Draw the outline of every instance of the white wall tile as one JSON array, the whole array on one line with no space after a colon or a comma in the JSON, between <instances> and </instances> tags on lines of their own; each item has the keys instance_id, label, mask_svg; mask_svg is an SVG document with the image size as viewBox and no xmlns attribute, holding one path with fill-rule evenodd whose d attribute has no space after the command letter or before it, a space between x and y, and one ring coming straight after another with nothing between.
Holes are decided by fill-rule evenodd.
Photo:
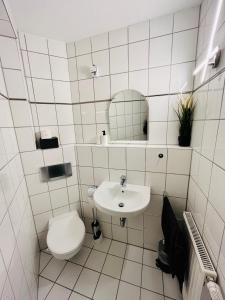
<instances>
[{"instance_id":1,"label":"white wall tile","mask_svg":"<svg viewBox=\"0 0 225 300\"><path fill-rule=\"evenodd\" d=\"M145 41L138 42L131 44L129 44L129 70L131 71L135 70L144 69L148 68L148 64L149 46L149 41L147 40Z\"/></svg>"},{"instance_id":2,"label":"white wall tile","mask_svg":"<svg viewBox=\"0 0 225 300\"><path fill-rule=\"evenodd\" d=\"M211 250L216 260L218 259L219 253L220 248L222 240L222 236L224 228L224 224L212 206L208 203L207 211L206 213L204 231L203 235L204 237L207 241L207 243Z\"/></svg>"},{"instance_id":3,"label":"white wall tile","mask_svg":"<svg viewBox=\"0 0 225 300\"><path fill-rule=\"evenodd\" d=\"M113 75L111 77L111 96L115 95L117 92L128 89L128 74L127 74L123 73L125 74L121 74Z\"/></svg>"},{"instance_id":4,"label":"white wall tile","mask_svg":"<svg viewBox=\"0 0 225 300\"><path fill-rule=\"evenodd\" d=\"M149 122L149 143L155 145L162 145L166 144L167 125L167 122Z\"/></svg>"},{"instance_id":5,"label":"white wall tile","mask_svg":"<svg viewBox=\"0 0 225 300\"><path fill-rule=\"evenodd\" d=\"M168 117L168 105L169 97L167 96L161 96L157 97L150 97L148 98L149 108L149 120L150 122L155 121L167 121Z\"/></svg>"},{"instance_id":6,"label":"white wall tile","mask_svg":"<svg viewBox=\"0 0 225 300\"><path fill-rule=\"evenodd\" d=\"M26 40L27 50L40 53L48 54L47 39L42 37L37 36L29 34L26 34L25 36Z\"/></svg>"},{"instance_id":7,"label":"white wall tile","mask_svg":"<svg viewBox=\"0 0 225 300\"><path fill-rule=\"evenodd\" d=\"M68 63L69 73L70 81L74 81L78 79L77 68L77 62L76 57L73 57L68 59Z\"/></svg>"},{"instance_id":8,"label":"white wall tile","mask_svg":"<svg viewBox=\"0 0 225 300\"><path fill-rule=\"evenodd\" d=\"M16 128L16 132L18 143L19 148L21 152L26 151L32 151L36 149L35 140L35 135L33 129L30 127L24 127L22 128Z\"/></svg>"},{"instance_id":9,"label":"white wall tile","mask_svg":"<svg viewBox=\"0 0 225 300\"><path fill-rule=\"evenodd\" d=\"M92 167L79 167L80 178L81 184L89 185L93 185L94 184L93 169Z\"/></svg>"},{"instance_id":10,"label":"white wall tile","mask_svg":"<svg viewBox=\"0 0 225 300\"><path fill-rule=\"evenodd\" d=\"M130 170L134 170L145 171L145 149L141 148L127 148L127 169Z\"/></svg>"},{"instance_id":11,"label":"white wall tile","mask_svg":"<svg viewBox=\"0 0 225 300\"><path fill-rule=\"evenodd\" d=\"M204 129L203 134L202 145L202 149L201 151L204 156L211 160L213 159L216 141L217 134L219 121L205 121Z\"/></svg>"},{"instance_id":12,"label":"white wall tile","mask_svg":"<svg viewBox=\"0 0 225 300\"><path fill-rule=\"evenodd\" d=\"M30 197L31 204L34 215L46 212L50 210L51 210L51 206L50 197L49 193L43 193Z\"/></svg>"},{"instance_id":13,"label":"white wall tile","mask_svg":"<svg viewBox=\"0 0 225 300\"><path fill-rule=\"evenodd\" d=\"M6 37L1 36L0 39L0 55L3 69L4 68L21 69L21 66L19 58L19 54L17 46L17 42L15 39L11 39Z\"/></svg>"},{"instance_id":14,"label":"white wall tile","mask_svg":"<svg viewBox=\"0 0 225 300\"><path fill-rule=\"evenodd\" d=\"M149 94L153 95L164 94L169 92L170 73L170 68L169 66L166 66L162 67L149 69Z\"/></svg>"},{"instance_id":15,"label":"white wall tile","mask_svg":"<svg viewBox=\"0 0 225 300\"><path fill-rule=\"evenodd\" d=\"M139 23L129 26L128 31L129 29L129 43L130 43L147 39L149 39L149 21L147 21Z\"/></svg>"},{"instance_id":16,"label":"white wall tile","mask_svg":"<svg viewBox=\"0 0 225 300\"><path fill-rule=\"evenodd\" d=\"M143 95L147 95L148 91L148 70L141 70L139 71L129 72L129 89L132 89L137 91L143 94Z\"/></svg>"},{"instance_id":17,"label":"white wall tile","mask_svg":"<svg viewBox=\"0 0 225 300\"><path fill-rule=\"evenodd\" d=\"M79 86L80 98L80 102L93 101L94 99L93 81L93 80L94 79L89 79L85 80L79 81Z\"/></svg>"},{"instance_id":18,"label":"white wall tile","mask_svg":"<svg viewBox=\"0 0 225 300\"><path fill-rule=\"evenodd\" d=\"M193 8L186 9L179 12L175 13L174 18L174 30L175 32L178 31L186 30L191 28L198 27L199 17L199 7L191 7Z\"/></svg>"},{"instance_id":19,"label":"white wall tile","mask_svg":"<svg viewBox=\"0 0 225 300\"><path fill-rule=\"evenodd\" d=\"M160 173L146 172L145 185L150 186L151 188L151 194L156 194L163 195L163 194L165 190L166 178L166 174L164 173Z\"/></svg>"},{"instance_id":20,"label":"white wall tile","mask_svg":"<svg viewBox=\"0 0 225 300\"><path fill-rule=\"evenodd\" d=\"M224 211L225 213L225 207L223 199L223 197L225 189L224 183L225 175L225 171L224 171L215 165L213 165L212 172L211 183L210 185L209 200L213 206L217 211L223 220L224 222L225 218L224 215L225 217Z\"/></svg>"},{"instance_id":21,"label":"white wall tile","mask_svg":"<svg viewBox=\"0 0 225 300\"><path fill-rule=\"evenodd\" d=\"M92 46L92 51L96 51L104 49L107 49L109 47L108 42L108 34L107 32L105 33L94 36L91 38Z\"/></svg>"},{"instance_id":22,"label":"white wall tile","mask_svg":"<svg viewBox=\"0 0 225 300\"><path fill-rule=\"evenodd\" d=\"M166 173L167 157L167 149L159 148L146 148L146 171L159 172L161 172ZM161 159L158 154L162 154L163 156Z\"/></svg>"},{"instance_id":23,"label":"white wall tile","mask_svg":"<svg viewBox=\"0 0 225 300\"><path fill-rule=\"evenodd\" d=\"M48 44L49 52L50 55L62 57L67 58L67 56L66 43L62 41L56 40L50 40L52 39L48 40Z\"/></svg>"},{"instance_id":24,"label":"white wall tile","mask_svg":"<svg viewBox=\"0 0 225 300\"><path fill-rule=\"evenodd\" d=\"M171 63L171 55L172 39L172 35L165 35L167 36L163 36L155 38L150 40L150 50L149 63L149 67L156 67L168 65Z\"/></svg>"},{"instance_id":25,"label":"white wall tile","mask_svg":"<svg viewBox=\"0 0 225 300\"><path fill-rule=\"evenodd\" d=\"M95 64L97 66L98 70L98 76L102 76L110 74L109 73L109 50L102 50L104 51L100 51L93 53L92 54L93 64Z\"/></svg>"},{"instance_id":26,"label":"white wall tile","mask_svg":"<svg viewBox=\"0 0 225 300\"><path fill-rule=\"evenodd\" d=\"M224 134L225 130L225 121L223 120L221 120L219 124L217 139L215 151L214 161L220 166L225 169L225 155L224 157L225 149L225 138Z\"/></svg>"},{"instance_id":27,"label":"white wall tile","mask_svg":"<svg viewBox=\"0 0 225 300\"><path fill-rule=\"evenodd\" d=\"M109 46L112 47L118 46L122 45L127 44L128 40L127 33L127 28L124 28L120 29L112 31L109 32Z\"/></svg>"},{"instance_id":28,"label":"white wall tile","mask_svg":"<svg viewBox=\"0 0 225 300\"><path fill-rule=\"evenodd\" d=\"M31 72L32 77L34 77L46 79L50 79L51 77L50 67L49 58L47 55L36 53L29 52L28 55L30 64Z\"/></svg>"},{"instance_id":29,"label":"white wall tile","mask_svg":"<svg viewBox=\"0 0 225 300\"><path fill-rule=\"evenodd\" d=\"M21 157L23 165L23 167L25 175L37 173L39 172L39 168L43 166L44 164L42 153L39 149L38 151L28 152L21 153Z\"/></svg>"},{"instance_id":30,"label":"white wall tile","mask_svg":"<svg viewBox=\"0 0 225 300\"><path fill-rule=\"evenodd\" d=\"M95 114L95 107L94 103L87 103L89 104L85 104L81 105L81 116L82 124L94 124L96 123Z\"/></svg>"},{"instance_id":31,"label":"white wall tile","mask_svg":"<svg viewBox=\"0 0 225 300\"><path fill-rule=\"evenodd\" d=\"M59 164L63 162L62 149L60 148L57 148L53 149L48 149L43 151L43 154L45 165L49 166L47 165L50 165Z\"/></svg>"},{"instance_id":32,"label":"white wall tile","mask_svg":"<svg viewBox=\"0 0 225 300\"><path fill-rule=\"evenodd\" d=\"M97 137L96 130L96 125L94 124L92 125L83 125L82 127L83 131L83 135L84 143L87 143L96 144Z\"/></svg>"},{"instance_id":33,"label":"white wall tile","mask_svg":"<svg viewBox=\"0 0 225 300\"><path fill-rule=\"evenodd\" d=\"M85 55L79 56L77 58L77 65L78 79L85 79L90 78L91 74L90 73L90 67L92 66L92 62L91 55L89 54Z\"/></svg>"},{"instance_id":34,"label":"white wall tile","mask_svg":"<svg viewBox=\"0 0 225 300\"><path fill-rule=\"evenodd\" d=\"M174 34L173 39L172 60L172 64L179 63L196 60L195 59L196 55L196 48L198 32L198 29L192 29L194 30L189 30L177 33Z\"/></svg>"},{"instance_id":35,"label":"white wall tile","mask_svg":"<svg viewBox=\"0 0 225 300\"><path fill-rule=\"evenodd\" d=\"M32 174L34 175L30 175L26 176L27 183L28 187L29 195L33 195L45 192L47 192L48 188L47 183L41 182L40 175L38 174Z\"/></svg>"},{"instance_id":36,"label":"white wall tile","mask_svg":"<svg viewBox=\"0 0 225 300\"><path fill-rule=\"evenodd\" d=\"M96 100L103 100L110 99L110 77L108 76L103 77L95 78L94 81L95 99Z\"/></svg>"},{"instance_id":37,"label":"white wall tile","mask_svg":"<svg viewBox=\"0 0 225 300\"><path fill-rule=\"evenodd\" d=\"M121 46L119 47L111 48L110 51L110 70L111 74L126 72L128 71L128 47L126 46Z\"/></svg>"},{"instance_id":38,"label":"white wall tile","mask_svg":"<svg viewBox=\"0 0 225 300\"><path fill-rule=\"evenodd\" d=\"M22 74L22 72L18 70L5 69L4 72L5 80L9 98L24 99L28 98L25 90L25 86Z\"/></svg>"},{"instance_id":39,"label":"white wall tile","mask_svg":"<svg viewBox=\"0 0 225 300\"><path fill-rule=\"evenodd\" d=\"M67 190L65 187L64 189L60 189L52 191L50 193L52 207L53 209L58 208L63 206L68 205L68 195Z\"/></svg>"},{"instance_id":40,"label":"white wall tile","mask_svg":"<svg viewBox=\"0 0 225 300\"><path fill-rule=\"evenodd\" d=\"M171 70L171 75L170 92L180 92L185 83L187 83L183 91L191 91L193 87L193 76L192 76L195 65L195 63L193 62L187 62L189 63L184 63L176 65L172 65Z\"/></svg>"},{"instance_id":41,"label":"white wall tile","mask_svg":"<svg viewBox=\"0 0 225 300\"><path fill-rule=\"evenodd\" d=\"M73 124L73 116L72 107L69 105L56 105L56 109L58 122L59 125L68 125Z\"/></svg>"},{"instance_id":42,"label":"white wall tile","mask_svg":"<svg viewBox=\"0 0 225 300\"><path fill-rule=\"evenodd\" d=\"M47 104L38 104L37 107L37 111L39 123L39 125L43 126L50 125L56 125L57 123L56 112L55 105Z\"/></svg>"},{"instance_id":43,"label":"white wall tile","mask_svg":"<svg viewBox=\"0 0 225 300\"><path fill-rule=\"evenodd\" d=\"M169 15L165 16L157 18L150 20L150 36L151 38L168 34L172 33L173 27L173 15Z\"/></svg>"},{"instance_id":44,"label":"white wall tile","mask_svg":"<svg viewBox=\"0 0 225 300\"><path fill-rule=\"evenodd\" d=\"M75 143L75 135L74 126L72 125L65 125L63 126L59 126L59 133L61 145L62 143L63 145Z\"/></svg>"},{"instance_id":45,"label":"white wall tile","mask_svg":"<svg viewBox=\"0 0 225 300\"><path fill-rule=\"evenodd\" d=\"M27 126L32 126L31 115L30 107L27 101L11 101L10 103L11 107L12 115L14 123L14 126L18 127Z\"/></svg>"},{"instance_id":46,"label":"white wall tile","mask_svg":"<svg viewBox=\"0 0 225 300\"><path fill-rule=\"evenodd\" d=\"M171 174L167 174L166 185L166 190L169 196L173 196L182 198L186 198L187 196L188 181L189 177L185 175L179 175Z\"/></svg>"},{"instance_id":47,"label":"white wall tile","mask_svg":"<svg viewBox=\"0 0 225 300\"><path fill-rule=\"evenodd\" d=\"M208 160L202 156L201 155L199 162L199 167L198 180L198 184L201 189L205 195L206 196L208 196L210 181L211 174L212 168L212 163Z\"/></svg>"},{"instance_id":48,"label":"white wall tile","mask_svg":"<svg viewBox=\"0 0 225 300\"><path fill-rule=\"evenodd\" d=\"M167 172L170 173L178 174L189 175L190 171L191 155L192 151L191 150L179 149L168 149L168 155Z\"/></svg>"},{"instance_id":49,"label":"white wall tile","mask_svg":"<svg viewBox=\"0 0 225 300\"><path fill-rule=\"evenodd\" d=\"M55 98L55 102L66 103L71 103L71 97L70 84L69 82L57 81L53 81L53 86Z\"/></svg>"},{"instance_id":50,"label":"white wall tile","mask_svg":"<svg viewBox=\"0 0 225 300\"><path fill-rule=\"evenodd\" d=\"M93 166L96 167L108 168L108 149L104 147L92 147L93 159Z\"/></svg>"},{"instance_id":51,"label":"white wall tile","mask_svg":"<svg viewBox=\"0 0 225 300\"><path fill-rule=\"evenodd\" d=\"M76 55L80 55L88 53L92 52L91 51L91 42L89 38L85 39L83 39L75 42L76 50Z\"/></svg>"},{"instance_id":52,"label":"white wall tile","mask_svg":"<svg viewBox=\"0 0 225 300\"><path fill-rule=\"evenodd\" d=\"M92 166L93 162L92 161L92 152L91 147L87 147L79 146L77 148L78 162L79 166Z\"/></svg>"},{"instance_id":53,"label":"white wall tile","mask_svg":"<svg viewBox=\"0 0 225 300\"><path fill-rule=\"evenodd\" d=\"M109 148L109 168L118 169L126 169L126 155L125 148Z\"/></svg>"},{"instance_id":54,"label":"white wall tile","mask_svg":"<svg viewBox=\"0 0 225 300\"><path fill-rule=\"evenodd\" d=\"M76 103L80 101L80 97L79 90L78 81L74 82L71 82L70 85L71 93L71 97L72 103Z\"/></svg>"},{"instance_id":55,"label":"white wall tile","mask_svg":"<svg viewBox=\"0 0 225 300\"><path fill-rule=\"evenodd\" d=\"M67 59L56 57L52 57L51 55L50 60L51 66L52 78L55 80L69 81L68 64L68 63Z\"/></svg>"},{"instance_id":56,"label":"white wall tile","mask_svg":"<svg viewBox=\"0 0 225 300\"><path fill-rule=\"evenodd\" d=\"M34 91L35 96L35 100L38 102L54 102L54 97L52 83L50 80L40 79L36 79L34 78L32 79Z\"/></svg>"}]
</instances>

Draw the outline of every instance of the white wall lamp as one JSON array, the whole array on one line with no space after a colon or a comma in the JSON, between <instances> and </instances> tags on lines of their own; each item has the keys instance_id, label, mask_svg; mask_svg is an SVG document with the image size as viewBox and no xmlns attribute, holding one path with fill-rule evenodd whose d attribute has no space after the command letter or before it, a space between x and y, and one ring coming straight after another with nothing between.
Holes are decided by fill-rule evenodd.
<instances>
[{"instance_id":1,"label":"white wall lamp","mask_svg":"<svg viewBox=\"0 0 225 300\"><path fill-rule=\"evenodd\" d=\"M204 81L208 65L213 66L211 67L215 68L218 66L220 59L221 55L221 51L218 46L213 49L213 45L216 32L218 24L220 14L222 6L224 0L218 0L217 7L212 28L209 42L208 46L207 53L205 60L198 66L196 68L193 73L193 75L195 75L199 73L202 69L201 84Z\"/></svg>"},{"instance_id":2,"label":"white wall lamp","mask_svg":"<svg viewBox=\"0 0 225 300\"><path fill-rule=\"evenodd\" d=\"M91 75L93 78L98 76L98 67L94 64L90 67L90 71Z\"/></svg>"}]
</instances>

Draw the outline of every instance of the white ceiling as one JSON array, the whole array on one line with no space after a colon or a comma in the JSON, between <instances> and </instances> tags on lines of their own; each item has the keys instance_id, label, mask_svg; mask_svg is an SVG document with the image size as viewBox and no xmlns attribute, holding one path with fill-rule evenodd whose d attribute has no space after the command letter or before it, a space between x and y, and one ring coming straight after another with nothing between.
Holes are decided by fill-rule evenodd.
<instances>
[{"instance_id":1,"label":"white ceiling","mask_svg":"<svg viewBox=\"0 0 225 300\"><path fill-rule=\"evenodd\" d=\"M59 40L72 41L108 31L139 22L148 19L180 10L184 8L194 6L199 4L202 0L8 0L19 31L27 32Z\"/></svg>"}]
</instances>

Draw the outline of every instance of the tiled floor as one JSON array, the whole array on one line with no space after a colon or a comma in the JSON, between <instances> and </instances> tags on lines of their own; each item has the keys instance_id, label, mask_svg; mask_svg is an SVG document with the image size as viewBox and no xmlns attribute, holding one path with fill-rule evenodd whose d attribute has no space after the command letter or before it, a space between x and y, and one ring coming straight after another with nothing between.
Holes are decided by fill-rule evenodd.
<instances>
[{"instance_id":1,"label":"tiled floor","mask_svg":"<svg viewBox=\"0 0 225 300\"><path fill-rule=\"evenodd\" d=\"M47 251L43 251L41 255L39 285L39 300L86 300L90 299L99 300L157 300L182 299L181 295L179 291L177 281L172 279L172 277L163 273L155 267L155 259L157 255L155 252L108 239L104 239L100 245L94 245L92 241L91 235L87 234L83 248L80 253L69 261L59 261L52 257Z\"/></svg>"}]
</instances>

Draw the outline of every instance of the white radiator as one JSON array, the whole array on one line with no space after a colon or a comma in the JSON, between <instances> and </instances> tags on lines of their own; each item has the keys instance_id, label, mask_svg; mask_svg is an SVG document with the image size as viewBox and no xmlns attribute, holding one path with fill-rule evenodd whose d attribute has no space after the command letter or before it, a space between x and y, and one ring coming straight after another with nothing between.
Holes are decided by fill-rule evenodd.
<instances>
[{"instance_id":1,"label":"white radiator","mask_svg":"<svg viewBox=\"0 0 225 300\"><path fill-rule=\"evenodd\" d=\"M183 290L182 292L184 300L206 300L211 298L213 300L224 300L219 287L216 283L217 275L206 248L203 242L200 234L195 223L191 213L189 212L184 212L183 215L185 222L189 235L191 241L190 246L189 268L188 273L183 285Z\"/></svg>"}]
</instances>

